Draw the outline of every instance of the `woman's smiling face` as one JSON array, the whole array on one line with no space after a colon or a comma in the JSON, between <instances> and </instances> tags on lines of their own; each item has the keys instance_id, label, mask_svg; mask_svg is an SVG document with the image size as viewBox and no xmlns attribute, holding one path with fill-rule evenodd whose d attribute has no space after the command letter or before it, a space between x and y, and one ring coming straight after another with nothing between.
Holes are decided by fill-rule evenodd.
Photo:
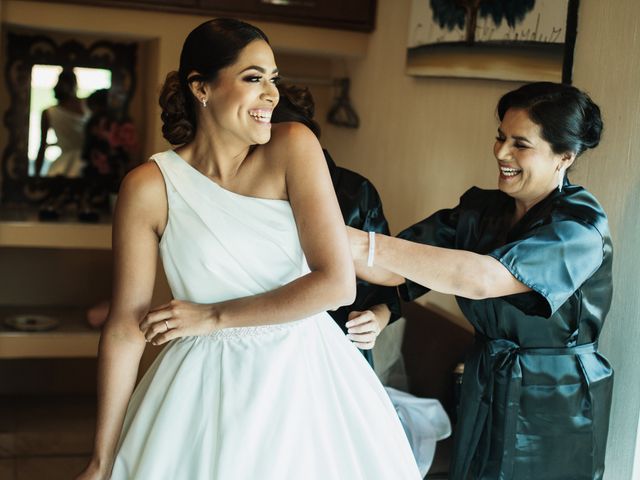
<instances>
[{"instance_id":1,"label":"woman's smiling face","mask_svg":"<svg viewBox=\"0 0 640 480\"><path fill-rule=\"evenodd\" d=\"M250 145L267 143L271 135L271 114L278 101L279 96L276 84L279 78L278 71L271 48L265 41L255 40L247 45L240 53L235 63L221 70L208 93L209 110L220 133L233 136Z\"/></svg>"},{"instance_id":2,"label":"woman's smiling face","mask_svg":"<svg viewBox=\"0 0 640 480\"><path fill-rule=\"evenodd\" d=\"M500 190L512 197L522 204L527 210L544 198L555 188L557 188L561 170L566 171L576 157L571 153L557 154L553 152L551 145L541 137L541 128L529 118L528 112L523 109L511 108L506 112L498 129L498 133L494 147L494 154L498 162L499 170L499 177L498 186Z\"/></svg>"}]
</instances>

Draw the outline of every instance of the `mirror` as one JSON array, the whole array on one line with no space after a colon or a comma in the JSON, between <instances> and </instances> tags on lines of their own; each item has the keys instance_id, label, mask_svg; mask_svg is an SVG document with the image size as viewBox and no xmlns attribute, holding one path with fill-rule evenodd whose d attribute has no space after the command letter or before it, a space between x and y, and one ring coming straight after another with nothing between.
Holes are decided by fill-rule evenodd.
<instances>
[{"instance_id":1,"label":"mirror","mask_svg":"<svg viewBox=\"0 0 640 480\"><path fill-rule=\"evenodd\" d=\"M136 84L135 72L137 44L102 40L89 42L78 37L35 34L9 30L6 35L5 80L9 95L9 107L3 118L9 134L0 165L0 201L5 204L56 202L63 203L69 199L54 199L63 195L69 197L92 196L104 205L107 192L115 191L123 175L139 161L135 127L129 116L129 106Z\"/></svg>"},{"instance_id":2,"label":"mirror","mask_svg":"<svg viewBox=\"0 0 640 480\"><path fill-rule=\"evenodd\" d=\"M36 65L31 70L30 109L29 120L28 155L29 163L28 176L55 176L59 175L75 178L81 177L86 166L84 161L85 137L91 135L88 124L90 119L100 117L102 113L107 111L111 84L111 71L103 69L80 67L64 68L60 65Z\"/></svg>"}]
</instances>

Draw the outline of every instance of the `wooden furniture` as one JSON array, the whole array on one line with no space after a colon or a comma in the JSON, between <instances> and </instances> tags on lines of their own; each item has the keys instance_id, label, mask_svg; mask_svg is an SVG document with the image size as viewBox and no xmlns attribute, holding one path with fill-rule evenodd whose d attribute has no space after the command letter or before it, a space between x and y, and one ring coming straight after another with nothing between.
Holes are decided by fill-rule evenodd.
<instances>
[{"instance_id":1,"label":"wooden furniture","mask_svg":"<svg viewBox=\"0 0 640 480\"><path fill-rule=\"evenodd\" d=\"M37 248L88 249L111 250L111 226L110 221L92 224L69 221L44 222L38 220L35 212L28 212L19 220L12 220L0 214L0 247L32 247Z\"/></svg>"},{"instance_id":2,"label":"wooden furniture","mask_svg":"<svg viewBox=\"0 0 640 480\"><path fill-rule=\"evenodd\" d=\"M85 321L85 310L88 305L100 298L107 299L109 294L110 271L111 226L109 221L97 224L84 224L72 221L41 222L36 219L35 213L27 214L20 221L7 219L8 215L0 215L0 260L0 271L4 290L0 304L0 359L96 357L99 332L90 328ZM62 323L55 329L44 332L25 332L13 330L3 324L3 318L17 314L48 315L57 319ZM71 304L74 292L79 292L78 304ZM91 291L91 280L96 290ZM85 270L84 274L77 274L79 270ZM56 295L55 290L60 290L61 295Z\"/></svg>"},{"instance_id":3,"label":"wooden furniture","mask_svg":"<svg viewBox=\"0 0 640 480\"><path fill-rule=\"evenodd\" d=\"M216 17L224 16L322 27L340 29L370 32L375 29L376 0L56 0L65 3L75 3L86 5L106 6L205 15Z\"/></svg>"},{"instance_id":4,"label":"wooden furniture","mask_svg":"<svg viewBox=\"0 0 640 480\"><path fill-rule=\"evenodd\" d=\"M455 407L453 394L454 380L453 372L457 364L463 362L466 354L473 342L473 334L453 322L444 315L434 310L425 307L415 302L403 304L402 312L406 320L402 349L408 381L409 392L419 397L434 398L439 400L451 418L455 418L454 411ZM427 479L447 479L452 445L452 436L437 443L436 453ZM454 432L455 425L452 421Z\"/></svg>"},{"instance_id":5,"label":"wooden furniture","mask_svg":"<svg viewBox=\"0 0 640 480\"><path fill-rule=\"evenodd\" d=\"M23 313L37 314L51 316L60 320L60 326L50 331L38 332L27 332L11 330L4 325L0 327L0 359L35 358L63 358L96 357L98 348L99 332L90 328L85 319L85 312L84 308L62 307L43 307L20 306L16 307L0 307L0 318Z\"/></svg>"}]
</instances>

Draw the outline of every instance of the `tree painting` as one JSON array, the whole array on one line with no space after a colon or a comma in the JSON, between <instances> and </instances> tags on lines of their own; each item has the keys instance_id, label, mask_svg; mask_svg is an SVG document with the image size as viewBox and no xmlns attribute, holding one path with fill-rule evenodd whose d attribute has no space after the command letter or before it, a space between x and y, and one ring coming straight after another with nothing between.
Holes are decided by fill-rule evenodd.
<instances>
[{"instance_id":1,"label":"tree painting","mask_svg":"<svg viewBox=\"0 0 640 480\"><path fill-rule=\"evenodd\" d=\"M483 18L490 17L498 27L504 19L512 29L525 18L525 16L535 7L535 0L430 0L430 5L433 12L433 20L438 23L441 28L446 28L451 32L455 27L466 30L466 42L469 46L474 44L478 16Z\"/></svg>"},{"instance_id":2,"label":"tree painting","mask_svg":"<svg viewBox=\"0 0 640 480\"><path fill-rule=\"evenodd\" d=\"M406 0L411 2L407 43L407 56L406 71L408 75L442 77L496 79L511 81L536 81L571 82L573 52L576 39L577 15L579 0Z\"/></svg>"}]
</instances>

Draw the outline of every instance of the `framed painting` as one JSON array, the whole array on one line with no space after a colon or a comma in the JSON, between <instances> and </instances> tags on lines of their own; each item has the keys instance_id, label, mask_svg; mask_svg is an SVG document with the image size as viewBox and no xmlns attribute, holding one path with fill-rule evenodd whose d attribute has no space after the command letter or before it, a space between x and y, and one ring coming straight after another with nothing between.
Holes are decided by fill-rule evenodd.
<instances>
[{"instance_id":1,"label":"framed painting","mask_svg":"<svg viewBox=\"0 0 640 480\"><path fill-rule=\"evenodd\" d=\"M457 77L495 79L513 81L547 81L571 83L573 56L576 37L577 16L579 0L413 0L409 26L406 70L408 74L421 76Z\"/></svg>"}]
</instances>

